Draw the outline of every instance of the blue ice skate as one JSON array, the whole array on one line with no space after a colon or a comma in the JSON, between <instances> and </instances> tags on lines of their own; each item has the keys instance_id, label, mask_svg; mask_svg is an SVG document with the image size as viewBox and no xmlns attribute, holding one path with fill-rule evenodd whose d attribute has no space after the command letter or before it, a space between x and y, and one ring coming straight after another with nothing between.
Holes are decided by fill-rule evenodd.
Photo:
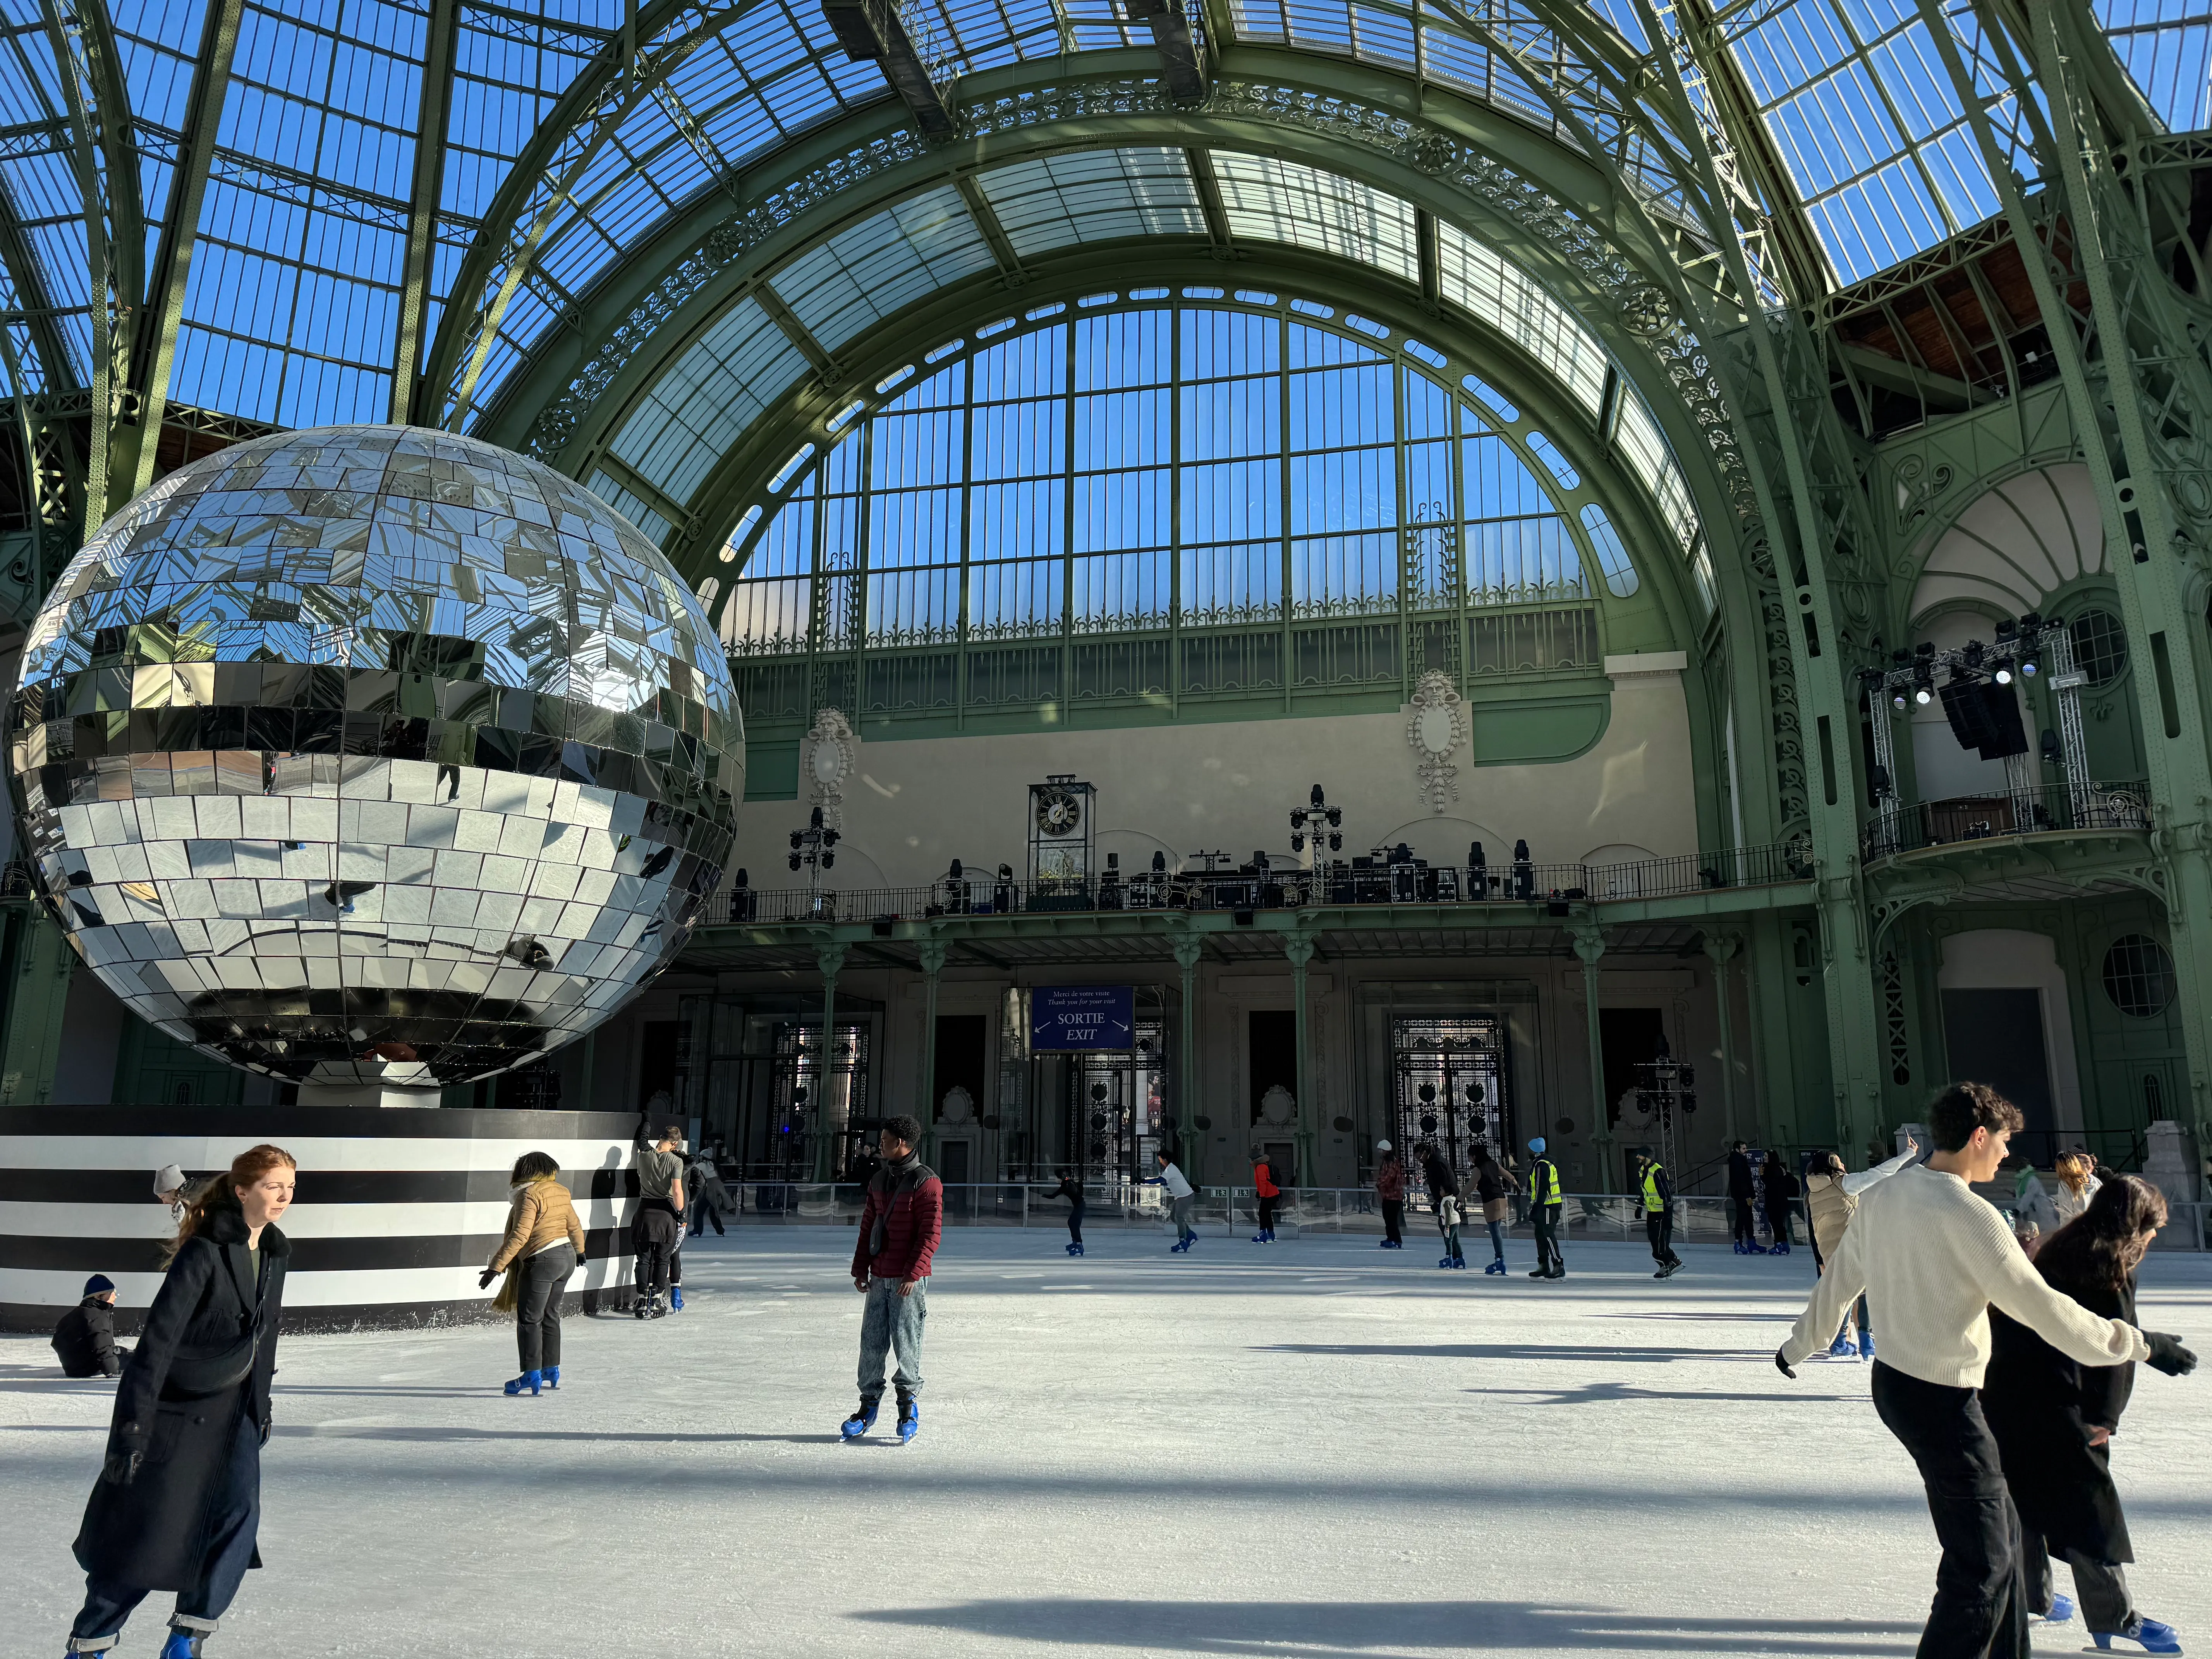
<instances>
[{"instance_id":1,"label":"blue ice skate","mask_svg":"<svg viewBox=\"0 0 2212 1659\"><path fill-rule=\"evenodd\" d=\"M919 1410L917 1400L909 1396L900 1401L897 1425L897 1436L902 1444L910 1443L919 1432Z\"/></svg>"},{"instance_id":2,"label":"blue ice skate","mask_svg":"<svg viewBox=\"0 0 2212 1659\"><path fill-rule=\"evenodd\" d=\"M2091 1632L2097 1650L2130 1651L2126 1648L2114 1649L2114 1643L2131 1643L2146 1653L2179 1656L2183 1650L2179 1642L2178 1633L2172 1626L2148 1618L2138 1617L2127 1630L2113 1632Z\"/></svg>"},{"instance_id":3,"label":"blue ice skate","mask_svg":"<svg viewBox=\"0 0 2212 1659\"><path fill-rule=\"evenodd\" d=\"M2063 1624L2071 1621L2076 1608L2072 1599L2063 1593L2054 1593L2052 1607L2047 1613L2031 1615L2031 1623Z\"/></svg>"},{"instance_id":4,"label":"blue ice skate","mask_svg":"<svg viewBox=\"0 0 2212 1659\"><path fill-rule=\"evenodd\" d=\"M203 1659L204 1632L172 1628L159 1656L159 1659Z\"/></svg>"},{"instance_id":5,"label":"blue ice skate","mask_svg":"<svg viewBox=\"0 0 2212 1659\"><path fill-rule=\"evenodd\" d=\"M670 1302L672 1310L681 1312L684 1309L684 1304L680 1285L672 1285L670 1289Z\"/></svg>"},{"instance_id":6,"label":"blue ice skate","mask_svg":"<svg viewBox=\"0 0 2212 1659\"><path fill-rule=\"evenodd\" d=\"M560 1369L557 1365L544 1368L543 1371L543 1386L548 1389L558 1389L560 1378Z\"/></svg>"},{"instance_id":7,"label":"blue ice skate","mask_svg":"<svg viewBox=\"0 0 2212 1659\"><path fill-rule=\"evenodd\" d=\"M1858 1351L1862 1359L1870 1361L1874 1358L1875 1351L1875 1340L1870 1332L1862 1329L1858 1338Z\"/></svg>"},{"instance_id":8,"label":"blue ice skate","mask_svg":"<svg viewBox=\"0 0 2212 1659\"><path fill-rule=\"evenodd\" d=\"M1450 1260L1450 1265L1454 1270L1465 1270L1468 1265L1463 1256L1455 1255Z\"/></svg>"},{"instance_id":9,"label":"blue ice skate","mask_svg":"<svg viewBox=\"0 0 2212 1659\"><path fill-rule=\"evenodd\" d=\"M879 1401L865 1399L860 1401L858 1411L841 1425L840 1431L842 1440L848 1443L856 1441L866 1434L876 1420L879 1408Z\"/></svg>"},{"instance_id":10,"label":"blue ice skate","mask_svg":"<svg viewBox=\"0 0 2212 1659\"><path fill-rule=\"evenodd\" d=\"M512 1397L526 1391L534 1397L539 1394L543 1380L543 1372L538 1370L530 1370L504 1383L504 1393Z\"/></svg>"},{"instance_id":11,"label":"blue ice skate","mask_svg":"<svg viewBox=\"0 0 2212 1659\"><path fill-rule=\"evenodd\" d=\"M1790 1255L1791 1249L1790 1243L1785 1240L1778 1240L1763 1253L1770 1255Z\"/></svg>"},{"instance_id":12,"label":"blue ice skate","mask_svg":"<svg viewBox=\"0 0 2212 1659\"><path fill-rule=\"evenodd\" d=\"M1504 1275L1508 1271L1504 1259L1500 1257L1494 1260L1485 1267L1486 1275Z\"/></svg>"},{"instance_id":13,"label":"blue ice skate","mask_svg":"<svg viewBox=\"0 0 2212 1659\"><path fill-rule=\"evenodd\" d=\"M1848 1335L1839 1333L1832 1344L1827 1357L1836 1359L1856 1359L1859 1357L1856 1349Z\"/></svg>"}]
</instances>

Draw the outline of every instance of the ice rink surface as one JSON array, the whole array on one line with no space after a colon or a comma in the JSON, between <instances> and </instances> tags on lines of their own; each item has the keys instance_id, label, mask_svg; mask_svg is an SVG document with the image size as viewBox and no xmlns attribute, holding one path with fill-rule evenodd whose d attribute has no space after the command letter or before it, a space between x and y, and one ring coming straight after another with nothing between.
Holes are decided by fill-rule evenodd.
<instances>
[{"instance_id":1,"label":"ice rink surface","mask_svg":"<svg viewBox=\"0 0 2212 1659\"><path fill-rule=\"evenodd\" d=\"M1097 1230L1079 1261L1048 1231L950 1231L930 1296L922 1437L903 1449L887 1433L842 1446L836 1425L852 1408L860 1301L844 1274L851 1231L751 1224L686 1249L687 1312L655 1322L572 1319L560 1393L510 1400L497 1387L515 1368L510 1328L284 1339L264 1476L264 1559L209 1649L211 1658L658 1659L728 1654L896 1659L1247 1655L1910 1655L1933 1586L1934 1540L1911 1467L1873 1414L1865 1366L1822 1360L1784 1380L1770 1357L1813 1280L1809 1252L1770 1260L1686 1246L1686 1271L1661 1285L1635 1246L1576 1245L1564 1283L1530 1282L1528 1246L1512 1242L1510 1278L1437 1271L1431 1237L1386 1254L1370 1240L1312 1236L1264 1248L1209 1235L1189 1259L1165 1254L1165 1236ZM58 1656L82 1583L67 1550L99 1462L112 1385L61 1381L42 1338L0 1338L0 1653ZM2142 1610L2178 1626L2191 1651L2212 1654L2212 1369L2182 1382L2142 1372L2113 1458L2141 1560L2130 1572ZM2142 1317L2212 1353L2212 1261L2160 1255L2145 1270ZM118 1653L152 1656L170 1600L143 1607ZM2083 1649L2080 1623L2039 1633L2039 1652Z\"/></svg>"}]
</instances>

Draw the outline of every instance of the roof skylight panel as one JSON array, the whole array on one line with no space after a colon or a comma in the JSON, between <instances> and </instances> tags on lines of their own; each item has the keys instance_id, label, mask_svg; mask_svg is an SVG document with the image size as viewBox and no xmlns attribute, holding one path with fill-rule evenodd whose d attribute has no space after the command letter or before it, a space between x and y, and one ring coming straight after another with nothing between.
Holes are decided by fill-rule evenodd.
<instances>
[{"instance_id":1,"label":"roof skylight panel","mask_svg":"<svg viewBox=\"0 0 2212 1659\"><path fill-rule=\"evenodd\" d=\"M772 276L770 284L823 348L832 350L920 295L994 264L992 255L956 190L943 187L921 193L812 248Z\"/></svg>"},{"instance_id":2,"label":"roof skylight panel","mask_svg":"<svg viewBox=\"0 0 2212 1659\"><path fill-rule=\"evenodd\" d=\"M1577 319L1522 270L1449 224L1437 225L1439 278L1443 297L1504 336L1545 369L1594 416L1601 404L1608 362L1604 349Z\"/></svg>"},{"instance_id":3,"label":"roof skylight panel","mask_svg":"<svg viewBox=\"0 0 2212 1659\"><path fill-rule=\"evenodd\" d=\"M2116 54L2152 109L2172 132L2194 131L2212 125L2212 104L2208 104L2208 93L2212 93L2212 9L2187 0L2097 0L2094 10Z\"/></svg>"},{"instance_id":4,"label":"roof skylight panel","mask_svg":"<svg viewBox=\"0 0 2212 1659\"><path fill-rule=\"evenodd\" d=\"M1224 150L1212 156L1232 235L1289 243L1367 264L1409 281L1419 279L1412 206L1401 199L1336 175L1297 164Z\"/></svg>"},{"instance_id":5,"label":"roof skylight panel","mask_svg":"<svg viewBox=\"0 0 2212 1659\"><path fill-rule=\"evenodd\" d=\"M1030 253L1078 242L1146 235L1205 234L1204 216L1184 155L1177 149L1158 149L1091 151L1015 164L981 174L979 183L1018 254Z\"/></svg>"}]
</instances>

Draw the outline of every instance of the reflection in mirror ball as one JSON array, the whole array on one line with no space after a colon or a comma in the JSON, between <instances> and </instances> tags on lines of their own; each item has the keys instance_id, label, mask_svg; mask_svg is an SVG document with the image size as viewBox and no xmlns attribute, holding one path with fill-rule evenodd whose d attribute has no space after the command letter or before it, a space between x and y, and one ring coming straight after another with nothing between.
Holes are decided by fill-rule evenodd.
<instances>
[{"instance_id":1,"label":"reflection in mirror ball","mask_svg":"<svg viewBox=\"0 0 2212 1659\"><path fill-rule=\"evenodd\" d=\"M743 729L725 659L702 608L656 549L599 498L546 467L476 441L421 428L351 425L289 432L221 451L169 475L106 524L59 579L27 639L6 732L21 828L46 903L97 975L143 1018L215 1056L296 1083L429 1089L526 1062L596 1024L678 951L725 866L743 787Z\"/></svg>"}]
</instances>

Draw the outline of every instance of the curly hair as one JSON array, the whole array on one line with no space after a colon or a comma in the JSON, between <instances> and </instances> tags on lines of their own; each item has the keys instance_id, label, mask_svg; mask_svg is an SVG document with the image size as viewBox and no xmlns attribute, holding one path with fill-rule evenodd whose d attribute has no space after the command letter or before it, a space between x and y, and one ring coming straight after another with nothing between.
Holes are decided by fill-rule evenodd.
<instances>
[{"instance_id":1,"label":"curly hair","mask_svg":"<svg viewBox=\"0 0 2212 1659\"><path fill-rule=\"evenodd\" d=\"M1956 1083L1939 1095L1929 1109L1928 1118L1936 1148L1945 1152L1964 1150L1978 1127L1992 1133L2017 1133L2024 1127L2024 1117L2018 1107L1988 1085L1972 1082Z\"/></svg>"},{"instance_id":2,"label":"curly hair","mask_svg":"<svg viewBox=\"0 0 2212 1659\"><path fill-rule=\"evenodd\" d=\"M219 1209L240 1210L238 1189L252 1187L274 1168L297 1168L296 1159L286 1151L270 1144L261 1144L237 1155L226 1173L206 1180L189 1199L177 1235L162 1248L162 1265L166 1270L186 1242L204 1231L214 1212Z\"/></svg>"},{"instance_id":3,"label":"curly hair","mask_svg":"<svg viewBox=\"0 0 2212 1659\"><path fill-rule=\"evenodd\" d=\"M2138 1176L2118 1176L2100 1187L2081 1215L2051 1236L2036 1253L2035 1266L2051 1285L2064 1291L2123 1289L2146 1255L2153 1236L2167 1220L2168 1206L2160 1190Z\"/></svg>"},{"instance_id":4,"label":"curly hair","mask_svg":"<svg viewBox=\"0 0 2212 1659\"><path fill-rule=\"evenodd\" d=\"M560 1170L558 1160L543 1151L532 1151L520 1156L513 1167L510 1178L511 1185L518 1185L544 1176L558 1176Z\"/></svg>"}]
</instances>

